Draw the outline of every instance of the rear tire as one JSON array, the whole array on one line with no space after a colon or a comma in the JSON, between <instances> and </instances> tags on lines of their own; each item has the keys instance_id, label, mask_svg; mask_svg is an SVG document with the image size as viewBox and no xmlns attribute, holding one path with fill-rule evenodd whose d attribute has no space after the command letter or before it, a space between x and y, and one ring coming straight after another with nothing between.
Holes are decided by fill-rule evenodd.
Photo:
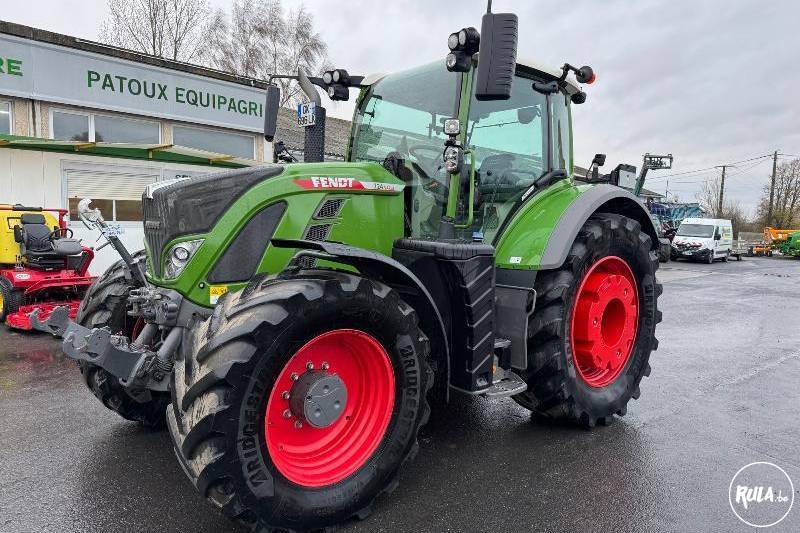
<instances>
[{"instance_id":1,"label":"rear tire","mask_svg":"<svg viewBox=\"0 0 800 533\"><path fill-rule=\"evenodd\" d=\"M79 324L88 328L96 328L109 327L113 333L121 333L132 338L137 320L127 315L127 303L129 291L137 286L133 280L126 264L121 260L114 264L90 287L80 305L76 319ZM122 386L115 377L96 365L80 361L78 364L85 383L91 392L109 409L116 412L126 420L135 421L148 428L164 428L166 410L170 400L169 394L146 390L133 390ZM134 260L144 260L145 252L140 251L133 254Z\"/></svg>"},{"instance_id":2,"label":"rear tire","mask_svg":"<svg viewBox=\"0 0 800 533\"><path fill-rule=\"evenodd\" d=\"M559 269L539 272L535 284L537 295L536 307L529 323L528 366L525 375L529 389L513 398L521 405L541 417L591 427L597 424L611 424L614 414L622 416L626 413L628 401L640 397L640 379L650 374L649 356L658 344L654 329L662 317L656 302L663 289L654 276L659 264L657 252L652 249L652 241L636 221L620 215L601 213L593 216L586 222L573 243L565 262ZM573 351L573 335L583 311L577 312L576 301L584 289L585 282L599 265L614 264L630 273L627 287L635 288L636 298L630 298L625 305L630 306L637 302L635 319L621 323L637 327L629 339L633 339L625 363L618 363L614 374L609 363L605 376L592 375L577 364L588 353L595 357L597 344L589 350L584 346L577 358ZM582 326L587 330L593 326L605 328L606 310L602 310L602 319ZM611 300L605 309L612 308Z\"/></svg>"},{"instance_id":3,"label":"rear tire","mask_svg":"<svg viewBox=\"0 0 800 533\"><path fill-rule=\"evenodd\" d=\"M208 321L194 329L191 340L176 362L173 377L173 403L168 412L168 423L179 461L201 494L220 511L257 531L305 531L323 528L353 517L366 518L377 495L395 488L400 467L418 452L417 430L428 421L429 408L426 396L434 377L428 364L429 342L419 328L416 313L389 286L354 275L330 271L306 271L295 274L253 280L243 292L223 298ZM314 427L295 407L310 392L295 392L306 380L325 373L341 377L348 393L341 413L327 427ZM373 372L361 382L370 382L369 396L355 381L347 381L342 361L336 358L336 346L330 345L316 361L307 348L343 332L367 337L382 349L358 360L359 352L346 342L337 345L363 369L379 358L392 372L392 400L385 399L385 373ZM374 445L359 455L352 451L363 445L347 439L369 412L386 418L357 435ZM306 370L305 359L314 368ZM351 405L368 407L351 410Z\"/></svg>"}]
</instances>

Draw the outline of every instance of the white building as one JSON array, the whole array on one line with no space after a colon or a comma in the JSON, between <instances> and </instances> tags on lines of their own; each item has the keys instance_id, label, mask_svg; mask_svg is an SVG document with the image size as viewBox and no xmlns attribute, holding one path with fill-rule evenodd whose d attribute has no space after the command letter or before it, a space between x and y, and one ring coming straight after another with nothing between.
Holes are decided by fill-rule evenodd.
<instances>
[{"instance_id":1,"label":"white building","mask_svg":"<svg viewBox=\"0 0 800 533\"><path fill-rule=\"evenodd\" d=\"M74 212L79 199L90 196L108 219L117 222L125 232L124 240L133 250L142 248L141 195L145 186L155 181L272 161L271 147L263 139L264 82L11 23L0 21L0 204L17 204L70 209L72 229L90 245L96 239L79 224ZM100 253L92 271L98 273L117 258L109 247ZM298 132L285 132L288 148L301 151ZM330 118L327 129L347 130L347 122ZM282 110L281 125L291 125L292 110ZM339 130L332 137L341 143L347 137ZM345 146L333 146L332 152L342 154Z\"/></svg>"}]
</instances>

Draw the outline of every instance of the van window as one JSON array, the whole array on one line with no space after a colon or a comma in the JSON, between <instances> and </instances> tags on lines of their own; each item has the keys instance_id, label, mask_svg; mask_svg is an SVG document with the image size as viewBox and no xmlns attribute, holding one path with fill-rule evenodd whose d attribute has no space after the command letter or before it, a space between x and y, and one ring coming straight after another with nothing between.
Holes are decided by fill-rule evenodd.
<instances>
[{"instance_id":1,"label":"van window","mask_svg":"<svg viewBox=\"0 0 800 533\"><path fill-rule=\"evenodd\" d=\"M692 224L682 223L678 230L677 235L681 236L690 237L709 238L714 235L715 226L702 224Z\"/></svg>"}]
</instances>

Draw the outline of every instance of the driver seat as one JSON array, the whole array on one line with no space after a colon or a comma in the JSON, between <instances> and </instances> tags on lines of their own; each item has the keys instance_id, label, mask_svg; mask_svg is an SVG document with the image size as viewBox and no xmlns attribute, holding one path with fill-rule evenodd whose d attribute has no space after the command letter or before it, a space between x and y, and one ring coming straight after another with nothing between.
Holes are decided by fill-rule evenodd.
<instances>
[{"instance_id":1,"label":"driver seat","mask_svg":"<svg viewBox=\"0 0 800 533\"><path fill-rule=\"evenodd\" d=\"M14 230L15 239L20 245L20 255L26 258L27 262L30 267L48 270L64 267L64 259L73 256L82 254L82 248L78 239L64 238L50 239L50 234L60 229L56 227L52 229L47 226L44 215L36 213L23 213L20 217L21 226L15 225Z\"/></svg>"}]
</instances>

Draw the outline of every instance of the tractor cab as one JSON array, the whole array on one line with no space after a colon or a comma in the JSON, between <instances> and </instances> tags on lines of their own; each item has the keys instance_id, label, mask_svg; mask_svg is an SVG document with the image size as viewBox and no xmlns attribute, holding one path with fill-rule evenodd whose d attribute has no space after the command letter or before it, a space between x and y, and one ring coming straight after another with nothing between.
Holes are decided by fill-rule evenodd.
<instances>
[{"instance_id":1,"label":"tractor cab","mask_svg":"<svg viewBox=\"0 0 800 533\"><path fill-rule=\"evenodd\" d=\"M478 71L473 67L467 72L449 72L438 62L382 77L366 77L371 84L361 92L354 117L348 160L356 162L374 162L382 164L406 183L406 236L438 239L443 215L452 218L456 237L471 241L493 243L502 225L528 195L558 179L566 179L572 172L572 140L569 102L581 90L572 82L555 83L563 73L529 62L517 62L508 99L486 99L476 97L475 79ZM446 143L463 148L463 161L456 161L457 178L453 181L445 163ZM446 124L458 130L446 131Z\"/></svg>"}]
</instances>

